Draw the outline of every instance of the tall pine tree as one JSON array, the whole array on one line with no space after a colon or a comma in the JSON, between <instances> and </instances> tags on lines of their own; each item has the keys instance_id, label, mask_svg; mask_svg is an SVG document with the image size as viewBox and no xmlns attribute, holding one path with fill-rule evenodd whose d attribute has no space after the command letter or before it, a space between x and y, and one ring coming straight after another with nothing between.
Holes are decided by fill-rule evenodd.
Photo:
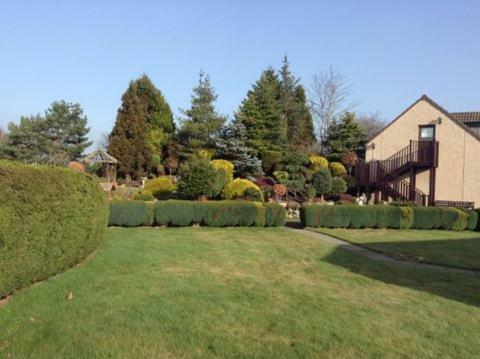
<instances>
[{"instance_id":1,"label":"tall pine tree","mask_svg":"<svg viewBox=\"0 0 480 359\"><path fill-rule=\"evenodd\" d=\"M294 95L294 100L295 106L293 112L288 118L288 139L290 147L295 151L305 153L309 153L313 147L316 141L312 116L308 106L305 91L303 86L299 85L295 88Z\"/></svg>"},{"instance_id":2,"label":"tall pine tree","mask_svg":"<svg viewBox=\"0 0 480 359\"><path fill-rule=\"evenodd\" d=\"M148 141L151 146L152 160L154 167L158 166L163 159L161 153L165 153L166 147L169 142L173 137L175 132L175 127L172 110L159 89L157 89L146 74L134 81L137 87L137 94L145 112L145 118L148 128Z\"/></svg>"},{"instance_id":3,"label":"tall pine tree","mask_svg":"<svg viewBox=\"0 0 480 359\"><path fill-rule=\"evenodd\" d=\"M274 68L267 68L263 73L250 90L236 114L236 120L245 126L247 134L247 144L259 153L268 150L283 151L286 146L286 133L285 124L280 101L280 82Z\"/></svg>"},{"instance_id":4,"label":"tall pine tree","mask_svg":"<svg viewBox=\"0 0 480 359\"><path fill-rule=\"evenodd\" d=\"M127 90L122 97L122 104L118 111L115 124L109 138L108 152L119 160L119 172L128 179L132 176L137 178L147 173L151 160L151 146L149 142L147 122L145 120L146 116L145 109L138 95L138 88L136 82L131 82Z\"/></svg>"},{"instance_id":5,"label":"tall pine tree","mask_svg":"<svg viewBox=\"0 0 480 359\"><path fill-rule=\"evenodd\" d=\"M186 158L197 154L202 150L213 150L215 146L215 139L219 134L225 122L225 117L219 114L215 108L215 103L217 96L213 87L210 81L209 75L201 71L198 84L193 90L190 109L182 111L184 116L181 120L181 127L178 134L179 148L179 153L181 157Z\"/></svg>"},{"instance_id":6,"label":"tall pine tree","mask_svg":"<svg viewBox=\"0 0 480 359\"><path fill-rule=\"evenodd\" d=\"M253 148L259 153L269 150L278 151L292 150L305 153L309 152L315 141L313 122L306 100L305 91L299 80L292 75L286 55L278 76L272 68L265 70L249 92L236 114L236 119L246 127L249 146Z\"/></svg>"},{"instance_id":7,"label":"tall pine tree","mask_svg":"<svg viewBox=\"0 0 480 359\"><path fill-rule=\"evenodd\" d=\"M280 98L283 120L285 124L285 129L290 149L297 152L309 152L315 141L313 121L309 109L307 105L304 87L299 83L299 79L295 78L291 73L287 57L285 55L280 73Z\"/></svg>"}]
</instances>

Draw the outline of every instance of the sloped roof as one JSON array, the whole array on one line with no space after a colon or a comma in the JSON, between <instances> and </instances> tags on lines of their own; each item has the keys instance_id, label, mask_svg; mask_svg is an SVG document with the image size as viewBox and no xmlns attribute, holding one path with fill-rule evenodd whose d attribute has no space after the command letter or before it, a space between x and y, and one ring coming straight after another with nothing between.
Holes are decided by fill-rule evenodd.
<instances>
[{"instance_id":1,"label":"sloped roof","mask_svg":"<svg viewBox=\"0 0 480 359\"><path fill-rule=\"evenodd\" d=\"M109 163L114 164L118 163L118 160L106 152L102 150L97 150L89 154L84 157L84 162L89 163Z\"/></svg>"},{"instance_id":2,"label":"sloped roof","mask_svg":"<svg viewBox=\"0 0 480 359\"><path fill-rule=\"evenodd\" d=\"M467 124L476 123L480 123L480 112L450 112L451 117L457 121L460 122Z\"/></svg>"},{"instance_id":3,"label":"sloped roof","mask_svg":"<svg viewBox=\"0 0 480 359\"><path fill-rule=\"evenodd\" d=\"M400 118L414 106L421 101L425 101L427 102L442 113L460 127L473 136L476 140L480 141L480 136L469 127L465 124L470 123L474 123L472 122L463 121L456 119L458 118L467 118L476 117L476 115L470 115L473 114L480 114L480 112L472 112L450 113L445 109L430 98L424 94L416 101L406 109L399 115L382 129L378 134L368 141L370 143L395 122ZM467 115L459 115L455 118L453 114L469 114Z\"/></svg>"}]
</instances>

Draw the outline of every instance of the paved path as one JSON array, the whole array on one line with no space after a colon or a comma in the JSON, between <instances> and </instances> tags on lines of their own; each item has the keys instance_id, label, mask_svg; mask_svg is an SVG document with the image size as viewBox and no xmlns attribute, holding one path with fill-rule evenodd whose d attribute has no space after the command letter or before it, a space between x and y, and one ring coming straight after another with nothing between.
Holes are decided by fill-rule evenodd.
<instances>
[{"instance_id":1,"label":"paved path","mask_svg":"<svg viewBox=\"0 0 480 359\"><path fill-rule=\"evenodd\" d=\"M364 247L347 242L324 234L303 229L296 229L290 228L291 231L300 232L305 235L316 238L333 245L352 252L370 259L398 266L410 268L432 270L450 273L459 273L477 276L480 278L480 271L450 267L446 266L400 260L368 249Z\"/></svg>"}]
</instances>

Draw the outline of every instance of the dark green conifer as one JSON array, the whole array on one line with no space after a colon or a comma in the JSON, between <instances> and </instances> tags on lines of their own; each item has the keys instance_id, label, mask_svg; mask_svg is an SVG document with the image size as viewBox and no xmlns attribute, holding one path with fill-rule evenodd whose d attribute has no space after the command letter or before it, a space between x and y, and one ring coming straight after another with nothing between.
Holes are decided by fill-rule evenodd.
<instances>
[{"instance_id":1,"label":"dark green conifer","mask_svg":"<svg viewBox=\"0 0 480 359\"><path fill-rule=\"evenodd\" d=\"M273 68L267 68L263 73L250 90L236 114L236 119L244 125L246 129L249 146L256 150L257 153L261 153L267 150L275 150L280 151L285 149L286 145L286 133L285 124L280 101L280 82Z\"/></svg>"},{"instance_id":2,"label":"dark green conifer","mask_svg":"<svg viewBox=\"0 0 480 359\"><path fill-rule=\"evenodd\" d=\"M115 124L109 138L108 152L119 160L119 172L127 178L133 176L137 178L148 173L148 168L151 163L151 147L148 138L148 129L145 110L138 96L138 88L136 82L131 82L127 90L122 97L122 104L118 111Z\"/></svg>"},{"instance_id":3,"label":"dark green conifer","mask_svg":"<svg viewBox=\"0 0 480 359\"><path fill-rule=\"evenodd\" d=\"M148 129L148 141L151 146L152 162L153 167L158 166L163 159L162 155L165 151L167 145L174 135L175 131L175 127L172 110L159 89L157 89L147 75L144 75L135 81L137 88L137 94L145 112L145 119Z\"/></svg>"}]
</instances>

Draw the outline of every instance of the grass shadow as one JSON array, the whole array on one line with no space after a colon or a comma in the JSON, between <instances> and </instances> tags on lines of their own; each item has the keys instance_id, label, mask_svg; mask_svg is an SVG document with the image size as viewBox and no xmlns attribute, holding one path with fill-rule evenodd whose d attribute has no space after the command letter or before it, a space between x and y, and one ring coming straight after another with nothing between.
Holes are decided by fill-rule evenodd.
<instances>
[{"instance_id":1,"label":"grass shadow","mask_svg":"<svg viewBox=\"0 0 480 359\"><path fill-rule=\"evenodd\" d=\"M400 267L399 265L381 263L370 259L365 258L341 248L334 248L323 260L334 265L342 267L352 272L387 284L405 287L419 291L426 292L438 296L476 306L480 306L480 276L457 273L449 273L431 270Z\"/></svg>"},{"instance_id":2,"label":"grass shadow","mask_svg":"<svg viewBox=\"0 0 480 359\"><path fill-rule=\"evenodd\" d=\"M414 240L392 241L383 241L363 243L359 244L373 250L401 259L434 264L438 264L452 267L477 270L480 270L480 239L461 238L460 239L434 240L426 240L418 241Z\"/></svg>"},{"instance_id":3,"label":"grass shadow","mask_svg":"<svg viewBox=\"0 0 480 359\"><path fill-rule=\"evenodd\" d=\"M295 218L290 218L286 220L285 227L296 229L303 229L304 227L300 220L301 219Z\"/></svg>"}]
</instances>

